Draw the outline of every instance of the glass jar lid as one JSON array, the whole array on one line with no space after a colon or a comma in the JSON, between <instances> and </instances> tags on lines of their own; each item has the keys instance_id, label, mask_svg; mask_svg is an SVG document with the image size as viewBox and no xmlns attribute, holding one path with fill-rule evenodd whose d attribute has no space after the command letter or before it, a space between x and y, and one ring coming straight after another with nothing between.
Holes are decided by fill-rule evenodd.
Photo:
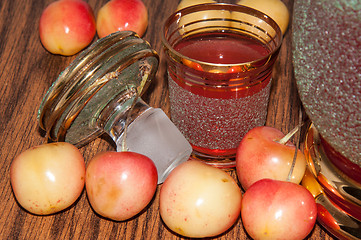
<instances>
[{"instance_id":1,"label":"glass jar lid","mask_svg":"<svg viewBox=\"0 0 361 240\"><path fill-rule=\"evenodd\" d=\"M79 147L93 140L104 132L103 127L115 114L130 108L135 98L142 95L157 71L159 60L158 54L150 47L149 43L139 37L136 33L129 31L123 31L114 33L97 41L86 49L63 71L52 85L44 97L38 112L38 119L40 127L45 130L49 139L53 141L67 141Z\"/></svg>"}]
</instances>

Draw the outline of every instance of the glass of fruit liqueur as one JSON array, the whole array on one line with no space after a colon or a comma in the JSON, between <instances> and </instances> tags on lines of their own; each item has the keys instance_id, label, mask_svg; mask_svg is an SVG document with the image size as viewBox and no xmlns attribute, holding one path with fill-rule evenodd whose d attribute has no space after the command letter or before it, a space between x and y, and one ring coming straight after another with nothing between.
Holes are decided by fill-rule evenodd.
<instances>
[{"instance_id":1,"label":"glass of fruit liqueur","mask_svg":"<svg viewBox=\"0 0 361 240\"><path fill-rule=\"evenodd\" d=\"M236 149L244 135L251 129L265 124L271 84L272 70L275 61L278 55L282 40L282 34L277 24L268 16L260 12L244 6L220 3L216 4L201 4L182 9L174 13L166 20L162 34L164 50L166 58L171 110L171 119L191 144L193 149L192 158L204 161L217 167L226 168L235 166L235 159Z\"/></svg>"}]
</instances>

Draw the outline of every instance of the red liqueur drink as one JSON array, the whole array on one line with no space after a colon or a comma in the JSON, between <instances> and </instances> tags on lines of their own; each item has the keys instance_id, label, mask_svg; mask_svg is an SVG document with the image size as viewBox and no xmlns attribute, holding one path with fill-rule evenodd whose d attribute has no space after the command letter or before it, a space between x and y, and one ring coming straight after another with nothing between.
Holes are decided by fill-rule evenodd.
<instances>
[{"instance_id":1,"label":"red liqueur drink","mask_svg":"<svg viewBox=\"0 0 361 240\"><path fill-rule=\"evenodd\" d=\"M256 87L243 86L239 83L240 69L230 67L229 73L219 73L215 67L213 72L196 71L188 69L193 75L185 76L169 69L169 79L171 106L171 115L176 125L186 136L192 144L194 149L200 153L218 156L231 156L235 154L236 148L245 133L252 127L265 124L270 84L270 72L255 81ZM219 64L234 64L248 62L267 56L268 50L259 42L245 36L224 34L213 34L211 35L198 35L182 41L176 45L175 49L185 56L201 61ZM214 82L214 85L207 85L207 82ZM183 68L190 68L186 64Z\"/></svg>"},{"instance_id":2,"label":"red liqueur drink","mask_svg":"<svg viewBox=\"0 0 361 240\"><path fill-rule=\"evenodd\" d=\"M248 36L229 33L214 33L212 34L198 34L185 39L175 45L175 50L188 57L199 61L218 64L235 64L251 62L269 55L269 50L259 41Z\"/></svg>"},{"instance_id":3,"label":"red liqueur drink","mask_svg":"<svg viewBox=\"0 0 361 240\"><path fill-rule=\"evenodd\" d=\"M193 34L187 34L173 41L171 36L166 40L165 48L168 66L168 74L171 111L171 119L183 134L193 147L193 157L221 167L229 167L234 166L234 160L236 149L244 135L253 127L265 125L271 82L272 66L277 56L280 43L269 43L270 35L266 41L258 36L239 31L217 29L213 31L197 31ZM178 31L179 35L184 32Z\"/></svg>"}]
</instances>

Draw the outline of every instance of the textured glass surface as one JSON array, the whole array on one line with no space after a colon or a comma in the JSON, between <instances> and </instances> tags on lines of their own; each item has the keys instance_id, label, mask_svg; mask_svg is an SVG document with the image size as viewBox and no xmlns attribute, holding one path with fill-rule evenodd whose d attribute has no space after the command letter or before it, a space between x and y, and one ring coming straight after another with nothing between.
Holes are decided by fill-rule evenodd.
<instances>
[{"instance_id":1,"label":"textured glass surface","mask_svg":"<svg viewBox=\"0 0 361 240\"><path fill-rule=\"evenodd\" d=\"M317 1L303 0L296 0L294 8L293 29L293 50L295 75L301 99L308 115L322 136L339 152L353 162L361 166L361 38L361 0L321 0Z\"/></svg>"},{"instance_id":2,"label":"textured glass surface","mask_svg":"<svg viewBox=\"0 0 361 240\"><path fill-rule=\"evenodd\" d=\"M257 126L263 126L266 121L267 110L271 81L259 92L246 97L227 99L209 98L195 94L182 88L168 74L170 99L171 105L171 115L174 123L191 143L202 148L215 149L236 149L245 134L251 129Z\"/></svg>"}]
</instances>

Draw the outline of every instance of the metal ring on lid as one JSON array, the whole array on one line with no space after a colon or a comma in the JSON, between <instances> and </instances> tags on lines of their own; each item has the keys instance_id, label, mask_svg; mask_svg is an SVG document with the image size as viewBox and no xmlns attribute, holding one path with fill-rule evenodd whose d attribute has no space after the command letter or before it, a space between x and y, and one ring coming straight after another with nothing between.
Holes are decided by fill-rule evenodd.
<instances>
[{"instance_id":1,"label":"metal ring on lid","mask_svg":"<svg viewBox=\"0 0 361 240\"><path fill-rule=\"evenodd\" d=\"M149 84L150 80L155 76L159 62L159 58L156 52L150 47L149 43L139 37L136 33L128 31L117 32L99 40L83 51L61 74L51 87L45 96L39 109L38 116L40 127L46 131L49 138L54 141L66 141L80 147L102 134L105 131L99 125L101 114L104 122L104 115L105 109L110 108L113 103L120 101L123 103L122 108L130 108L135 96L142 94ZM148 72L148 78L143 78L144 70Z\"/></svg>"}]
</instances>

